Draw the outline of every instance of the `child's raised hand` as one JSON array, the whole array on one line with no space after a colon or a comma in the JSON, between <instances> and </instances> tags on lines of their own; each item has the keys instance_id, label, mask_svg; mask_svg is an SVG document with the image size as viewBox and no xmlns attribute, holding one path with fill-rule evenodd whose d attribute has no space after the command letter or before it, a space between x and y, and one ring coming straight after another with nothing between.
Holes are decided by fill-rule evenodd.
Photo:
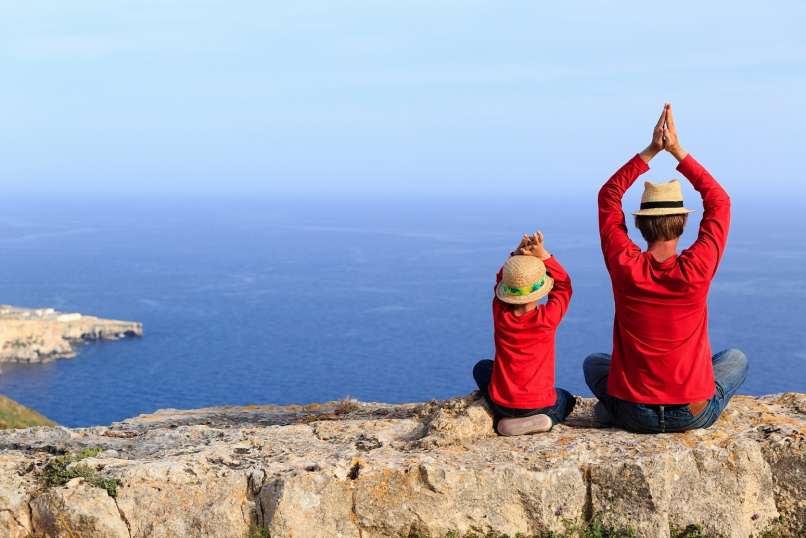
<instances>
[{"instance_id":1,"label":"child's raised hand","mask_svg":"<svg viewBox=\"0 0 806 538\"><path fill-rule=\"evenodd\" d=\"M511 253L511 256L517 255L521 255L522 248L528 247L530 242L530 238L527 234L523 234L519 244Z\"/></svg>"},{"instance_id":2,"label":"child's raised hand","mask_svg":"<svg viewBox=\"0 0 806 538\"><path fill-rule=\"evenodd\" d=\"M518 248L521 255L529 255L537 257L543 260L545 260L552 256L545 248L544 243L544 237L543 232L539 231L531 236L523 236L528 239L528 243L524 246Z\"/></svg>"}]
</instances>

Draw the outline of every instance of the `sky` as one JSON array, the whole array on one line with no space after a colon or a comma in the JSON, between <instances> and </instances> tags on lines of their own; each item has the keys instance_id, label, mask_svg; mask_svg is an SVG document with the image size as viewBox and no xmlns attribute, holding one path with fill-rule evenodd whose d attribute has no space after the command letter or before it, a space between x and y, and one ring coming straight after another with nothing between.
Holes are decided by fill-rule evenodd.
<instances>
[{"instance_id":1,"label":"sky","mask_svg":"<svg viewBox=\"0 0 806 538\"><path fill-rule=\"evenodd\" d=\"M613 170L646 145L664 100L674 104L682 144L734 192L804 195L803 150L806 101L806 4L802 0L682 2L567 2L443 0L351 1L98 0L18 2L0 0L0 177L6 193L45 194L175 195L416 196L474 195L512 197L541 191L570 196L595 191ZM673 158L664 155L653 162L652 179L664 180L675 176Z\"/></svg>"}]
</instances>

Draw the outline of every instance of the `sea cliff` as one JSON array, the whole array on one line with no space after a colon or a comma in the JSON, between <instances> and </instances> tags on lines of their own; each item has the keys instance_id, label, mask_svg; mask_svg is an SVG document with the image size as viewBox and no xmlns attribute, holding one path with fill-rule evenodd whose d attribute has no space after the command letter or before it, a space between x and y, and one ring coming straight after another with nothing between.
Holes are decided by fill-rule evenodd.
<instances>
[{"instance_id":1,"label":"sea cliff","mask_svg":"<svg viewBox=\"0 0 806 538\"><path fill-rule=\"evenodd\" d=\"M165 410L102 427L70 429L56 427L0 431L0 536L129 537L347 537L580 536L606 536L609 531L625 536L803 536L806 519L806 394L791 393L759 397L737 396L713 428L678 434L643 435L593 427L591 399L583 399L568 421L545 434L513 438L496 437L491 418L478 395L420 404L387 404L346 401L312 405L228 407L184 411Z\"/></svg>"},{"instance_id":2,"label":"sea cliff","mask_svg":"<svg viewBox=\"0 0 806 538\"><path fill-rule=\"evenodd\" d=\"M22 308L5 305L0 305L0 362L45 362L56 359L73 357L76 353L75 348L77 343L94 340L113 340L131 336L142 336L143 332L142 324L135 322L103 319L76 313L63 313L50 308Z\"/></svg>"}]
</instances>

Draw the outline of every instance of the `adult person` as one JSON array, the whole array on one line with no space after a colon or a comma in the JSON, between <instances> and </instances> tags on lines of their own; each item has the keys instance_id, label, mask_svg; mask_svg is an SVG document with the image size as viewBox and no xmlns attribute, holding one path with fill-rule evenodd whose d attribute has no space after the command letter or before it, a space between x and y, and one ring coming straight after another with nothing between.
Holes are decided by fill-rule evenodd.
<instances>
[{"instance_id":1,"label":"adult person","mask_svg":"<svg viewBox=\"0 0 806 538\"><path fill-rule=\"evenodd\" d=\"M707 300L709 289L725 249L730 221L730 198L716 180L680 145L671 105L666 104L654 129L650 145L619 169L602 187L598 197L601 244L606 266L611 278L615 302L612 355L597 353L586 358L583 367L586 383L599 400L595 411L599 423L613 423L631 431L647 433L673 432L708 427L715 422L746 377L748 360L741 351L731 349L712 355L709 341ZM678 242L691 210L684 207L681 186L677 180L659 184L646 182L640 209L634 213L636 226L648 244L645 252L629 239L622 207L622 197L639 176L649 170L648 163L663 149L680 161L677 168L701 195L704 208L697 241L677 255Z\"/></svg>"}]
</instances>

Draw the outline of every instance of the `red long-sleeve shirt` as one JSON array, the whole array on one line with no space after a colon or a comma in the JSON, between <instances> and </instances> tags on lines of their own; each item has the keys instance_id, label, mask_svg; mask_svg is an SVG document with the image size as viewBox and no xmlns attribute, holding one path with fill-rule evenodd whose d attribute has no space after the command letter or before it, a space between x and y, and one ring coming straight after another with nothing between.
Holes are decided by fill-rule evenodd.
<instances>
[{"instance_id":1,"label":"red long-sleeve shirt","mask_svg":"<svg viewBox=\"0 0 806 538\"><path fill-rule=\"evenodd\" d=\"M494 296L492 308L493 312L495 346L496 350L492 377L489 388L489 395L493 402L501 406L518 409L533 409L551 406L556 403L555 380L555 332L567 309L572 294L571 281L566 271L553 256L544 261L548 273L554 280L554 286L549 294L547 303L521 316L516 316L505 303ZM501 281L502 274L499 270L496 285Z\"/></svg>"},{"instance_id":2,"label":"red long-sleeve shirt","mask_svg":"<svg viewBox=\"0 0 806 538\"><path fill-rule=\"evenodd\" d=\"M653 404L682 404L707 399L713 396L715 388L708 331L707 295L727 241L730 219L730 200L728 195L712 176L690 154L676 167L702 196L704 209L697 240L679 255L662 262L642 250L629 239L621 204L623 195L638 177L650 168L636 155L610 178L599 192L599 220L602 248L607 268L610 273L615 301L612 360L608 381L608 394L623 400Z\"/></svg>"}]
</instances>

